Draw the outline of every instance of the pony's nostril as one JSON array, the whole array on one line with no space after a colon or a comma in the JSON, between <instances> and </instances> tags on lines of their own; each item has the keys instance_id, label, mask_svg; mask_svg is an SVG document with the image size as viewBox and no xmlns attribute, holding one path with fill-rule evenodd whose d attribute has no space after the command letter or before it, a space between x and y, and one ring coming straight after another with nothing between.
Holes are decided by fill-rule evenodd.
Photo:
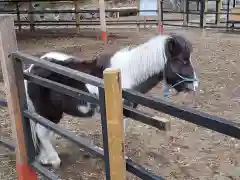
<instances>
[{"instance_id":1,"label":"pony's nostril","mask_svg":"<svg viewBox=\"0 0 240 180\"><path fill-rule=\"evenodd\" d=\"M198 81L194 81L193 84L193 88L195 92L198 88L199 84L199 82Z\"/></svg>"},{"instance_id":2,"label":"pony's nostril","mask_svg":"<svg viewBox=\"0 0 240 180\"><path fill-rule=\"evenodd\" d=\"M188 91L189 90L196 91L194 90L195 88L193 84L193 83L187 83L186 87Z\"/></svg>"},{"instance_id":3,"label":"pony's nostril","mask_svg":"<svg viewBox=\"0 0 240 180\"><path fill-rule=\"evenodd\" d=\"M189 83L186 85L187 89L194 91L196 91L198 87L198 83L199 85L198 81L193 81L195 82Z\"/></svg>"}]
</instances>

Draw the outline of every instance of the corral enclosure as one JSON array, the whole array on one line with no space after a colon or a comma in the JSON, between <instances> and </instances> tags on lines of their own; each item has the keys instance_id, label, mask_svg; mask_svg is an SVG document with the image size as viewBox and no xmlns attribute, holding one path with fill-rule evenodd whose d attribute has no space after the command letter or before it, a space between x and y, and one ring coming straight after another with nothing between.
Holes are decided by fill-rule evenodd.
<instances>
[{"instance_id":1,"label":"corral enclosure","mask_svg":"<svg viewBox=\"0 0 240 180\"><path fill-rule=\"evenodd\" d=\"M167 179L222 179L239 179L240 171L238 154L240 150L239 141L220 134L177 119L158 113L156 113L172 119L172 131L165 133L129 119L126 137L126 151L127 155L140 164L146 167L155 173L163 176ZM194 49L192 60L198 73L200 81L200 86L199 91L194 95L189 95L186 97L181 96L170 98L173 102L202 110L211 114L217 115L238 121L240 121L239 104L237 97L233 98L233 91L240 83L240 71L238 70L239 60L238 62L240 42L237 35L209 32L205 32L194 30L172 29L171 32L179 33L185 36L193 43ZM108 45L96 40L95 37L89 38L78 36L73 37L59 36L46 36L30 37L19 35L18 40L19 49L30 54L39 55L45 52L55 50L64 52L78 56L80 58L91 58L98 53L103 52L114 51L127 45L131 44L135 45L144 42L156 34L150 30L143 31L138 35L131 33L116 34L123 36L120 38L114 37L110 37ZM62 152L63 165L58 173L62 179L104 179L103 161L96 157L91 157L85 152L74 145L58 137L55 142L58 147L59 152ZM93 143L101 146L101 130L99 121L92 119L82 119L67 116L61 121L61 125L79 135L93 139ZM14 163L7 158L3 158L1 165L5 165L0 170L0 179L15 179L15 171ZM3 137L9 137L10 133L10 123L7 112L5 108L1 108L1 129ZM162 96L161 84L150 93L152 93ZM129 174L128 179L138 179ZM151 110L141 107L145 112Z\"/></svg>"}]
</instances>

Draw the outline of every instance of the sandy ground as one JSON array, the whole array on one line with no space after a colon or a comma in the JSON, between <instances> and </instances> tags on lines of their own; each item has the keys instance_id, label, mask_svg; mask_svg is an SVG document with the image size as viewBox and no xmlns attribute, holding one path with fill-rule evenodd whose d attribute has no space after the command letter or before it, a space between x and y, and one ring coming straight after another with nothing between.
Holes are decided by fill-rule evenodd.
<instances>
[{"instance_id":1,"label":"sandy ground","mask_svg":"<svg viewBox=\"0 0 240 180\"><path fill-rule=\"evenodd\" d=\"M240 179L240 159L239 155L240 149L239 141L237 140L206 129L154 111L146 108L140 107L143 111L150 112L164 116L172 120L172 130L167 133L134 121L129 120L126 136L126 154L138 163L149 169L153 172L164 177L169 180L188 180L192 179L211 180L231 180ZM185 36L193 43L194 49L192 60L201 81L199 91L194 95L188 95L187 99L180 96L171 98L171 101L191 107L216 115L240 122L239 103L236 98L232 98L234 88L240 85L239 54L240 43L239 36L221 33L209 32L203 32L196 30L186 30L179 29L170 31L176 32ZM129 34L127 39L110 38L109 44L105 44L92 38L74 37L69 38L65 37L44 38L44 37L33 38L19 37L18 42L20 50L33 54L40 54L52 50L57 50L73 54L83 58L90 58L97 53L105 51L113 51L130 44L139 44L154 36L154 32L149 30L133 36ZM104 179L104 170L103 161L97 157L89 157L86 152L79 148L75 145L57 136L55 143L59 152L61 152L63 159L63 165L60 170L55 171L63 180L80 179L97 180ZM101 138L101 130L99 121L92 119L82 119L71 117L66 115L60 124L80 136L92 139L95 144L102 145ZM0 180L5 180L16 179L14 161L6 158L1 158L0 175ZM10 137L10 123L8 114L5 108L1 108L0 116L1 136ZM161 96L161 84L151 91ZM128 179L137 179L134 175L128 174ZM0 156L5 153L6 149L0 148Z\"/></svg>"}]
</instances>

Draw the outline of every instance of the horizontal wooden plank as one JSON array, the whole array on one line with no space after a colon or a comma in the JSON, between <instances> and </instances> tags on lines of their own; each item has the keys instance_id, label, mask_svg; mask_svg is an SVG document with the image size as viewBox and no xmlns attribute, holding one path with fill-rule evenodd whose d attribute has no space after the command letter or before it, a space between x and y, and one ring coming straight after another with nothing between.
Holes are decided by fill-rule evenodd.
<instances>
[{"instance_id":1,"label":"horizontal wooden plank","mask_svg":"<svg viewBox=\"0 0 240 180\"><path fill-rule=\"evenodd\" d=\"M230 14L229 20L232 21L240 21L240 12L240 8L238 7L236 8L231 9L231 13L239 13L239 14Z\"/></svg>"}]
</instances>

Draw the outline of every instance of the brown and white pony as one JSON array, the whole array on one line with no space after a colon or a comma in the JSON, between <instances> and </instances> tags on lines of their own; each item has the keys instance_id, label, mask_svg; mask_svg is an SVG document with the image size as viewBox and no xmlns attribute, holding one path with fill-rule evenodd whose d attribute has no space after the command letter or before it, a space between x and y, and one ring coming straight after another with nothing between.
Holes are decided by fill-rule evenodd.
<instances>
[{"instance_id":1,"label":"brown and white pony","mask_svg":"<svg viewBox=\"0 0 240 180\"><path fill-rule=\"evenodd\" d=\"M65 54L57 52L48 52L40 58L58 64L102 78L103 72L106 68L118 68L121 70L122 88L134 90L145 93L152 89L155 85L164 80L167 86L173 87L178 92L183 92L196 91L198 86L198 82L191 60L192 46L190 42L184 38L178 35L159 35L142 44L133 48L128 47L120 50L113 54L103 54L94 59L90 62L85 61L81 61L75 57ZM33 111L55 123L59 123L64 112L73 116L82 117L90 117L94 115L96 111L96 107L88 102L78 100L71 97L67 96L25 80L26 95L27 97L29 110ZM55 167L59 167L61 163L60 157L49 140L53 133L44 127L31 121L32 134L36 150L39 152L38 159L43 165L51 165ZM98 88L92 85L83 83L77 81L34 65L32 65L25 71L78 89L79 89L98 96ZM194 79L193 81L183 81L183 78Z\"/></svg>"}]
</instances>

